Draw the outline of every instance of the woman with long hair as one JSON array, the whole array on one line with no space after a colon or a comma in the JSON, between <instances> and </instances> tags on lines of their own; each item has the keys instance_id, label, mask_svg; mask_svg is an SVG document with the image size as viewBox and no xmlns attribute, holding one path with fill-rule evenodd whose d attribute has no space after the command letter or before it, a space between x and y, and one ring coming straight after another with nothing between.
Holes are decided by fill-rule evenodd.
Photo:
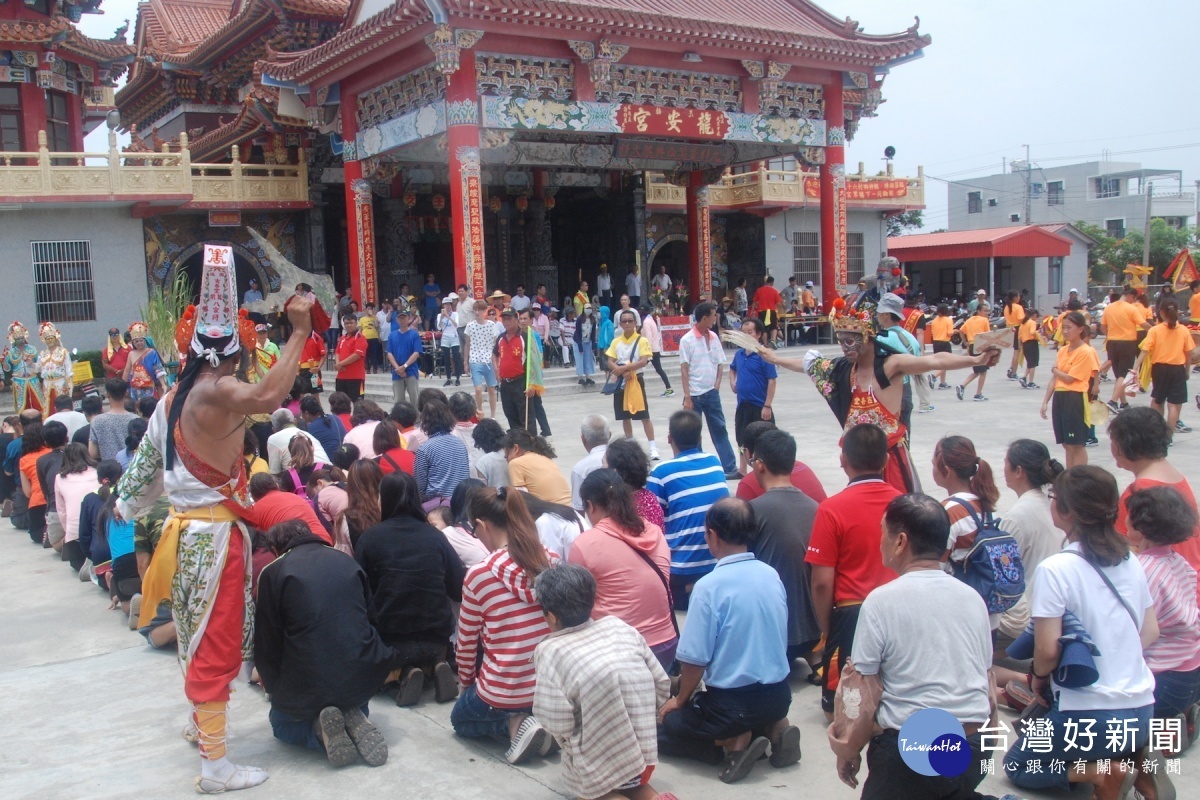
<instances>
[{"instance_id":1,"label":"woman with long hair","mask_svg":"<svg viewBox=\"0 0 1200 800\"><path fill-rule=\"evenodd\" d=\"M48 542L43 542L46 531L46 514L48 506L36 470L36 461L51 450L44 442L42 421L34 420L25 423L23 430L21 454L18 462L22 492L28 499L29 536L33 543L50 546Z\"/></svg>"},{"instance_id":2,"label":"woman with long hair","mask_svg":"<svg viewBox=\"0 0 1200 800\"><path fill-rule=\"evenodd\" d=\"M532 715L535 673L532 657L537 644L550 632L533 590L534 579L559 559L545 550L521 493L513 488L478 488L469 495L467 513L477 537L492 554L466 572L457 631L456 654L459 681L464 688L450 716L456 734L467 738L490 737L509 742L506 759L515 765L535 754L549 754L553 740Z\"/></svg>"},{"instance_id":3,"label":"woman with long hair","mask_svg":"<svg viewBox=\"0 0 1200 800\"><path fill-rule=\"evenodd\" d=\"M247 478L259 473L269 472L269 464L260 456L259 439L249 427L244 434L243 457Z\"/></svg>"},{"instance_id":4,"label":"woman with long hair","mask_svg":"<svg viewBox=\"0 0 1200 800\"><path fill-rule=\"evenodd\" d=\"M421 697L424 669L433 668L437 702L446 702L458 696L454 672L446 661L448 646L455 627L452 604L462 601L462 586L466 571L447 539L426 520L414 478L403 471L384 476L380 485L381 521L364 532L355 544L355 557L368 577L372 617L383 641L397 652L396 668L400 670L400 685L396 700L398 706L413 706Z\"/></svg>"},{"instance_id":5,"label":"woman with long hair","mask_svg":"<svg viewBox=\"0 0 1200 800\"><path fill-rule=\"evenodd\" d=\"M670 551L661 528L644 520L635 509L632 489L614 469L601 469L591 473L580 486L580 496L592 527L577 539L571 549L568 560L587 568L595 578L597 587L593 618L614 615L639 631L666 671L674 660L678 637L669 589Z\"/></svg>"},{"instance_id":6,"label":"woman with long hair","mask_svg":"<svg viewBox=\"0 0 1200 800\"><path fill-rule=\"evenodd\" d=\"M572 502L570 486L552 459L556 458L556 453L544 438L534 435L524 428L513 428L506 433L502 445L507 460L511 485L549 502L569 506Z\"/></svg>"},{"instance_id":7,"label":"woman with long hair","mask_svg":"<svg viewBox=\"0 0 1200 800\"><path fill-rule=\"evenodd\" d=\"M92 565L103 564L111 560L108 542L102 533L98 531L97 524L100 512L110 497L122 474L122 470L116 459L100 461L96 466L96 477L98 484L96 490L86 495L80 503L78 541L82 552ZM94 581L107 592L108 579L106 574L95 576ZM93 578L92 571L89 567L80 569L80 579L85 581Z\"/></svg>"},{"instance_id":8,"label":"woman with long hair","mask_svg":"<svg viewBox=\"0 0 1200 800\"><path fill-rule=\"evenodd\" d=\"M561 559L566 559L574 542L584 530L583 520L571 506L548 502L532 494L527 492L524 498L527 508L537 527L539 538L548 551L552 552Z\"/></svg>"},{"instance_id":9,"label":"woman with long hair","mask_svg":"<svg viewBox=\"0 0 1200 800\"><path fill-rule=\"evenodd\" d=\"M981 522L996 509L999 494L989 462L978 457L973 442L964 436L950 435L942 438L935 447L932 463L934 482L948 492L949 496L942 503L950 518L950 532L947 548L950 552L950 561L961 564L973 545ZM992 630L998 626L999 614L991 614Z\"/></svg>"},{"instance_id":10,"label":"woman with long hair","mask_svg":"<svg viewBox=\"0 0 1200 800\"><path fill-rule=\"evenodd\" d=\"M358 448L362 458L373 459L378 455L373 448L373 438L374 428L383 420L388 417L380 406L370 399L362 398L355 402L351 417L352 427L348 429L343 439L343 444L352 444Z\"/></svg>"},{"instance_id":11,"label":"woman with long hair","mask_svg":"<svg viewBox=\"0 0 1200 800\"><path fill-rule=\"evenodd\" d=\"M306 486L306 493L310 499L317 517L331 537L335 548L349 555L353 555L353 550L346 527L335 523L345 513L349 503L345 474L336 465L313 470L309 476Z\"/></svg>"},{"instance_id":12,"label":"woman with long hair","mask_svg":"<svg viewBox=\"0 0 1200 800\"><path fill-rule=\"evenodd\" d=\"M470 464L468 452L461 439L453 435L456 421L446 402L430 400L421 411L421 428L426 437L417 450L414 463L414 473L426 510L433 507L447 505L456 485L470 476Z\"/></svg>"},{"instance_id":13,"label":"woman with long hair","mask_svg":"<svg viewBox=\"0 0 1200 800\"><path fill-rule=\"evenodd\" d=\"M1001 637L1012 640L1023 633L1029 621L1029 609L1036 567L1047 557L1060 551L1065 541L1065 533L1054 526L1047 491L1064 467L1052 457L1044 443L1031 439L1017 439L1010 444L1004 460L1004 483L1017 495L1017 499L999 522L1000 529L1011 534L1018 543L1026 579L1026 589L1021 599L1010 609L1002 614L998 630ZM1007 647L1007 642L1001 641L996 648L998 653Z\"/></svg>"},{"instance_id":14,"label":"woman with long hair","mask_svg":"<svg viewBox=\"0 0 1200 800\"><path fill-rule=\"evenodd\" d=\"M619 439L610 443L604 454L603 463L605 467L616 471L630 488L634 508L643 520L661 529L665 529L665 516L663 508L657 497L646 488L650 471L650 463L647 453L638 442L628 439Z\"/></svg>"},{"instance_id":15,"label":"woman with long hair","mask_svg":"<svg viewBox=\"0 0 1200 800\"><path fill-rule=\"evenodd\" d=\"M1190 365L1200 361L1200 349L1196 345L1188 328L1179 322L1179 311L1177 301L1171 297L1165 297L1159 304L1158 315L1162 321L1150 328L1140 346L1141 352L1134 367L1134 375L1138 374L1143 362L1149 357L1151 364L1151 407L1161 414L1165 413L1169 429L1187 434L1193 430L1180 420L1181 409L1187 398L1187 382Z\"/></svg>"},{"instance_id":16,"label":"woman with long hair","mask_svg":"<svg viewBox=\"0 0 1200 800\"><path fill-rule=\"evenodd\" d=\"M379 489L383 474L373 460L361 459L352 464L347 473L346 489L348 497L347 507L334 524L342 529L345 536L355 548L361 534L381 520Z\"/></svg>"},{"instance_id":17,"label":"woman with long hair","mask_svg":"<svg viewBox=\"0 0 1200 800\"><path fill-rule=\"evenodd\" d=\"M90 458L86 445L71 442L63 451L59 476L55 482L56 507L64 530L63 559L68 561L73 571L78 573L88 556L81 547L79 541L80 513L84 498L99 487L94 461Z\"/></svg>"},{"instance_id":18,"label":"woman with long hair","mask_svg":"<svg viewBox=\"0 0 1200 800\"><path fill-rule=\"evenodd\" d=\"M1064 447L1066 468L1087 464L1086 444L1092 433L1088 401L1093 391L1093 383L1099 371L1098 355L1088 342L1089 324L1081 311L1070 311L1063 316L1060 327L1063 344L1058 351L1055 367L1051 369L1052 378L1048 382L1041 410L1042 419L1047 419L1047 413L1053 402L1052 419L1056 442Z\"/></svg>"},{"instance_id":19,"label":"woman with long hair","mask_svg":"<svg viewBox=\"0 0 1200 800\"><path fill-rule=\"evenodd\" d=\"M1107 800L1126 797L1131 784L1146 797L1174 796L1163 762L1158 761L1156 771L1135 769L1153 756L1145 752L1154 704L1154 678L1141 651L1158 638L1159 632L1153 600L1139 559L1131 556L1128 541L1112 527L1117 515L1118 491L1115 479L1101 468L1084 465L1068 469L1054 481L1051 510L1055 525L1067 532L1068 542L1063 551L1045 558L1036 570L1031 606L1034 623L1034 653L1030 682L1034 695L1046 706L1046 725L1037 733L1025 732L1006 753L1004 770L1014 784L1026 789L1069 788L1071 783L1092 783L1095 787L1094 797ZM1069 613L1095 645L1095 679L1082 686L1074 678L1073 666L1063 663L1065 618ZM1111 730L1113 725L1128 735L1079 740L1072 730ZM1040 769L1045 759L1084 762L1083 768L1058 771ZM1039 735L1037 753L1030 747L1029 736Z\"/></svg>"},{"instance_id":20,"label":"woman with long hair","mask_svg":"<svg viewBox=\"0 0 1200 800\"><path fill-rule=\"evenodd\" d=\"M328 465L316 460L313 440L306 436L297 435L288 441L288 450L291 460L289 468L277 476L282 491L293 493L306 486L309 479L314 470L322 468Z\"/></svg>"},{"instance_id":21,"label":"woman with long hair","mask_svg":"<svg viewBox=\"0 0 1200 800\"><path fill-rule=\"evenodd\" d=\"M488 551L473 534L473 527L468 517L468 498L475 489L486 487L486 483L475 478L470 478L461 482L455 489L448 508L440 507L429 512L429 522L439 529L454 549L465 569L469 569L477 563L488 557Z\"/></svg>"},{"instance_id":22,"label":"woman with long hair","mask_svg":"<svg viewBox=\"0 0 1200 800\"><path fill-rule=\"evenodd\" d=\"M380 422L375 428L373 439L373 447L378 456L378 463L382 472L386 475L395 472L404 472L410 475L414 474L416 454L403 446L403 440L395 423L389 419Z\"/></svg>"}]
</instances>

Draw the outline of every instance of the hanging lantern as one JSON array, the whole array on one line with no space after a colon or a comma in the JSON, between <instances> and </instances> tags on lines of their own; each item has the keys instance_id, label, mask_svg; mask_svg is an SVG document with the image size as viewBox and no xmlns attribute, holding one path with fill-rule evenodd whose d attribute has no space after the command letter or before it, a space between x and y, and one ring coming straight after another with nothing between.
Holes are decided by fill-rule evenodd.
<instances>
[{"instance_id":1,"label":"hanging lantern","mask_svg":"<svg viewBox=\"0 0 1200 800\"><path fill-rule=\"evenodd\" d=\"M432 197L432 206L435 211L440 212L445 208L445 197L441 194L434 194Z\"/></svg>"},{"instance_id":2,"label":"hanging lantern","mask_svg":"<svg viewBox=\"0 0 1200 800\"><path fill-rule=\"evenodd\" d=\"M529 201L527 196L523 195L518 195L515 201L515 205L518 210L523 213L528 209Z\"/></svg>"},{"instance_id":3,"label":"hanging lantern","mask_svg":"<svg viewBox=\"0 0 1200 800\"><path fill-rule=\"evenodd\" d=\"M499 196L493 195L489 200L489 207L492 212L499 213L502 207L502 202Z\"/></svg>"},{"instance_id":4,"label":"hanging lantern","mask_svg":"<svg viewBox=\"0 0 1200 800\"><path fill-rule=\"evenodd\" d=\"M550 211L554 209L556 205L556 201L554 196L550 195L545 198L544 202L544 206L547 211Z\"/></svg>"},{"instance_id":5,"label":"hanging lantern","mask_svg":"<svg viewBox=\"0 0 1200 800\"><path fill-rule=\"evenodd\" d=\"M417 200L416 193L412 191L406 191L403 196L403 201L406 208L411 209L416 205Z\"/></svg>"}]
</instances>

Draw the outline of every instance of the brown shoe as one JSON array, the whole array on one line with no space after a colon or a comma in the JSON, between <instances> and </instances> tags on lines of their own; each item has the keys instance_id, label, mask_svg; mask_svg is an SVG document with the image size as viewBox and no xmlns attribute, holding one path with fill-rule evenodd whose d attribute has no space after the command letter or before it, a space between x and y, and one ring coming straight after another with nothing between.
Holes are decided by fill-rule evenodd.
<instances>
[{"instance_id":1,"label":"brown shoe","mask_svg":"<svg viewBox=\"0 0 1200 800\"><path fill-rule=\"evenodd\" d=\"M424 685L424 673L419 667L409 667L404 670L401 677L399 688L396 698L396 705L402 707L416 705L419 701Z\"/></svg>"},{"instance_id":2,"label":"brown shoe","mask_svg":"<svg viewBox=\"0 0 1200 800\"><path fill-rule=\"evenodd\" d=\"M1152 764L1149 770L1139 770L1132 786L1143 800L1176 800L1177 794L1176 790L1166 773L1166 763L1160 752L1147 750L1139 753L1138 758L1139 762Z\"/></svg>"}]
</instances>

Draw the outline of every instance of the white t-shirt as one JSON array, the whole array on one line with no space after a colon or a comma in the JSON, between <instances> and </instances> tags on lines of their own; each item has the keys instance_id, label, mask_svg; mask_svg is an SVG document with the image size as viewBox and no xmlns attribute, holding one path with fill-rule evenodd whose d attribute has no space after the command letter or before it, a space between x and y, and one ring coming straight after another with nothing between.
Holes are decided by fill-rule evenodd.
<instances>
[{"instance_id":1,"label":"white t-shirt","mask_svg":"<svg viewBox=\"0 0 1200 800\"><path fill-rule=\"evenodd\" d=\"M549 550L555 553L565 561L568 556L571 546L582 531L578 520L565 520L556 514L544 513L534 521L542 544Z\"/></svg>"},{"instance_id":2,"label":"white t-shirt","mask_svg":"<svg viewBox=\"0 0 1200 800\"><path fill-rule=\"evenodd\" d=\"M67 429L68 442L72 439L77 431L88 424L87 418L83 413L73 410L58 411L46 418L46 422L57 421L65 425Z\"/></svg>"},{"instance_id":3,"label":"white t-shirt","mask_svg":"<svg viewBox=\"0 0 1200 800\"><path fill-rule=\"evenodd\" d=\"M626 278L626 293L633 297L641 297L641 281L639 275L635 273L629 273Z\"/></svg>"},{"instance_id":4,"label":"white t-shirt","mask_svg":"<svg viewBox=\"0 0 1200 800\"><path fill-rule=\"evenodd\" d=\"M653 276L651 283L657 289L664 292L668 291L672 285L672 280L667 274L660 273Z\"/></svg>"},{"instance_id":5,"label":"white t-shirt","mask_svg":"<svg viewBox=\"0 0 1200 800\"><path fill-rule=\"evenodd\" d=\"M1100 676L1090 687L1070 689L1054 685L1060 709L1066 711L1128 709L1153 704L1155 680L1143 657L1139 631L1143 623L1145 611L1154 605L1139 558L1131 555L1115 567L1100 567L1137 616L1136 629L1127 611L1090 564L1078 556L1065 551L1081 551L1080 544L1073 542L1066 545L1063 552L1049 556L1037 567L1030 615L1035 619L1061 617L1068 609L1078 618L1101 654L1094 659Z\"/></svg>"},{"instance_id":6,"label":"white t-shirt","mask_svg":"<svg viewBox=\"0 0 1200 800\"><path fill-rule=\"evenodd\" d=\"M611 274L601 272L597 277L597 292L600 294L606 294L611 293L612 287L612 281Z\"/></svg>"},{"instance_id":7,"label":"white t-shirt","mask_svg":"<svg viewBox=\"0 0 1200 800\"><path fill-rule=\"evenodd\" d=\"M1026 580L1026 589L1020 600L1008 611L1000 615L999 630L1007 636L1017 638L1028 626L1030 605L1037 566L1046 558L1061 551L1066 537L1065 533L1054 526L1050 511L1050 502L1042 490L1034 488L1026 492L1007 510L999 524L1001 530L1010 533L1018 543Z\"/></svg>"},{"instance_id":8,"label":"white t-shirt","mask_svg":"<svg viewBox=\"0 0 1200 800\"><path fill-rule=\"evenodd\" d=\"M986 604L973 588L939 570L915 570L873 590L862 604L853 643L852 660L860 675L880 675L884 687L876 718L881 727L898 730L913 713L924 708L945 709L963 724L987 722L990 712L987 670L991 667L992 647Z\"/></svg>"},{"instance_id":9,"label":"white t-shirt","mask_svg":"<svg viewBox=\"0 0 1200 800\"><path fill-rule=\"evenodd\" d=\"M497 336L495 324L486 320L484 322L472 321L466 325L464 333L469 340L468 364L491 364L494 347Z\"/></svg>"},{"instance_id":10,"label":"white t-shirt","mask_svg":"<svg viewBox=\"0 0 1200 800\"><path fill-rule=\"evenodd\" d=\"M515 295L511 298L510 305L513 310L517 312L530 308L532 301L529 296Z\"/></svg>"},{"instance_id":11,"label":"white t-shirt","mask_svg":"<svg viewBox=\"0 0 1200 800\"><path fill-rule=\"evenodd\" d=\"M718 367L726 363L726 355L723 347L715 332L709 331L707 341L700 339L693 328L681 337L679 348L680 364L688 364L688 389L692 396L699 395L717 388L716 382Z\"/></svg>"}]
</instances>

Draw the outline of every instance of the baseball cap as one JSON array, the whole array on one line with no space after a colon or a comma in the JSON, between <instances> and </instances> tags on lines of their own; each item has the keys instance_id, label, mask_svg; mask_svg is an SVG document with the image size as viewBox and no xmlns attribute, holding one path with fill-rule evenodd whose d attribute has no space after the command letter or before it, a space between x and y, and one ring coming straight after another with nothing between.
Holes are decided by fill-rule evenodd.
<instances>
[{"instance_id":1,"label":"baseball cap","mask_svg":"<svg viewBox=\"0 0 1200 800\"><path fill-rule=\"evenodd\" d=\"M536 309L540 310L542 309L542 305L540 303L534 302L531 306L532 309Z\"/></svg>"},{"instance_id":2,"label":"baseball cap","mask_svg":"<svg viewBox=\"0 0 1200 800\"><path fill-rule=\"evenodd\" d=\"M444 304L453 304L457 302L459 298L456 294L452 294L445 297L442 302Z\"/></svg>"},{"instance_id":3,"label":"baseball cap","mask_svg":"<svg viewBox=\"0 0 1200 800\"><path fill-rule=\"evenodd\" d=\"M269 327L265 324L258 324L254 327L256 332L267 332Z\"/></svg>"},{"instance_id":4,"label":"baseball cap","mask_svg":"<svg viewBox=\"0 0 1200 800\"><path fill-rule=\"evenodd\" d=\"M511 308L504 308L500 313L500 317L516 317L516 312Z\"/></svg>"},{"instance_id":5,"label":"baseball cap","mask_svg":"<svg viewBox=\"0 0 1200 800\"><path fill-rule=\"evenodd\" d=\"M1071 294L1078 294L1078 290L1075 288L1073 288L1069 290L1070 295Z\"/></svg>"},{"instance_id":6,"label":"baseball cap","mask_svg":"<svg viewBox=\"0 0 1200 800\"><path fill-rule=\"evenodd\" d=\"M986 296L987 292L983 289L979 289L976 293L978 295L982 295Z\"/></svg>"},{"instance_id":7,"label":"baseball cap","mask_svg":"<svg viewBox=\"0 0 1200 800\"><path fill-rule=\"evenodd\" d=\"M410 309L403 307L397 310L397 316L412 316Z\"/></svg>"},{"instance_id":8,"label":"baseball cap","mask_svg":"<svg viewBox=\"0 0 1200 800\"><path fill-rule=\"evenodd\" d=\"M904 314L904 302L899 296L892 293L886 293L879 301L876 309L877 313L887 313L902 318Z\"/></svg>"},{"instance_id":9,"label":"baseball cap","mask_svg":"<svg viewBox=\"0 0 1200 800\"><path fill-rule=\"evenodd\" d=\"M806 281L805 286L807 287L805 288L810 288L814 287L814 283L811 281Z\"/></svg>"}]
</instances>

